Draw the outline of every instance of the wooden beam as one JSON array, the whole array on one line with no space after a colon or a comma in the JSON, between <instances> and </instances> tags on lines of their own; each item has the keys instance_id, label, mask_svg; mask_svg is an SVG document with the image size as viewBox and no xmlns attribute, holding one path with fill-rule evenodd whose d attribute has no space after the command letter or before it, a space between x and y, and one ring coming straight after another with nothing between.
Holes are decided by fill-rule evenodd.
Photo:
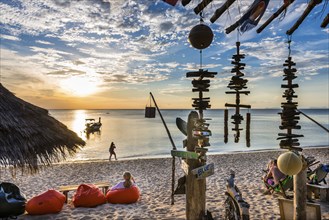
<instances>
[{"instance_id":1,"label":"wooden beam","mask_svg":"<svg viewBox=\"0 0 329 220\"><path fill-rule=\"evenodd\" d=\"M225 33L228 34L235 30L239 25L240 25L239 20L227 28L225 29Z\"/></svg>"},{"instance_id":2,"label":"wooden beam","mask_svg":"<svg viewBox=\"0 0 329 220\"><path fill-rule=\"evenodd\" d=\"M194 10L195 14L199 14L209 3L213 1L214 0L203 0L202 2L197 5L198 6L194 8Z\"/></svg>"},{"instance_id":3,"label":"wooden beam","mask_svg":"<svg viewBox=\"0 0 329 220\"><path fill-rule=\"evenodd\" d=\"M268 20L257 29L257 33L261 33L263 30L264 29L276 18L285 10L287 9L290 4L294 2L294 0L289 0L291 1L286 1L288 2L284 4L273 14L272 15Z\"/></svg>"},{"instance_id":4,"label":"wooden beam","mask_svg":"<svg viewBox=\"0 0 329 220\"><path fill-rule=\"evenodd\" d=\"M321 0L311 0L302 15L296 22L286 33L288 35L292 35L294 32L300 25L304 20L317 4L319 4L323 1Z\"/></svg>"},{"instance_id":5,"label":"wooden beam","mask_svg":"<svg viewBox=\"0 0 329 220\"><path fill-rule=\"evenodd\" d=\"M321 28L326 28L329 22L329 14L328 12L327 16L326 16L321 24Z\"/></svg>"},{"instance_id":6,"label":"wooden beam","mask_svg":"<svg viewBox=\"0 0 329 220\"><path fill-rule=\"evenodd\" d=\"M211 18L210 20L213 24L229 7L236 1L234 0L227 0L221 7L216 10L214 14Z\"/></svg>"},{"instance_id":7,"label":"wooden beam","mask_svg":"<svg viewBox=\"0 0 329 220\"><path fill-rule=\"evenodd\" d=\"M191 0L182 0L182 5L185 6L191 2Z\"/></svg>"}]
</instances>

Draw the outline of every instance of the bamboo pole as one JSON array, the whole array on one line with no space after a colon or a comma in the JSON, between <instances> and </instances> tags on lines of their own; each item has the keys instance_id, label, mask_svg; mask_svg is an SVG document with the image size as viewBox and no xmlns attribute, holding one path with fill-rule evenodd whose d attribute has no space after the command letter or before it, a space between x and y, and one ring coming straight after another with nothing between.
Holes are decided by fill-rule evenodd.
<instances>
[{"instance_id":1,"label":"bamboo pole","mask_svg":"<svg viewBox=\"0 0 329 220\"><path fill-rule=\"evenodd\" d=\"M172 138L169 130L166 124L158 106L152 93L150 91L150 95L154 103L162 121L165 128L168 136L172 145L174 151L175 150L177 149ZM173 155L172 160L172 186L171 201L171 205L174 205L174 195L175 177L175 158Z\"/></svg>"}]
</instances>

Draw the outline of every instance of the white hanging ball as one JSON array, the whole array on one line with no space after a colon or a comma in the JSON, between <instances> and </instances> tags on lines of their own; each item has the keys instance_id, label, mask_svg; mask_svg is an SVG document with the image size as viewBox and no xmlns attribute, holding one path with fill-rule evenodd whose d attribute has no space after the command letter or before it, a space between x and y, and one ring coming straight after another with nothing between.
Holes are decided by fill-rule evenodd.
<instances>
[{"instance_id":1,"label":"white hanging ball","mask_svg":"<svg viewBox=\"0 0 329 220\"><path fill-rule=\"evenodd\" d=\"M284 153L279 156L277 162L278 167L281 172L287 175L294 175L299 173L302 169L302 161L300 157L295 153L290 151L285 153Z\"/></svg>"}]
</instances>

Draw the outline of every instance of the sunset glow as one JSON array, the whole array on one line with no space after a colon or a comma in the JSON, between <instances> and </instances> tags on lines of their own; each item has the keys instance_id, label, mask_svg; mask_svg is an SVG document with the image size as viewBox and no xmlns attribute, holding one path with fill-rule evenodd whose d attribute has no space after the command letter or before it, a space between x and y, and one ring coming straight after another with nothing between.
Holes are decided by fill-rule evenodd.
<instances>
[{"instance_id":1,"label":"sunset glow","mask_svg":"<svg viewBox=\"0 0 329 220\"><path fill-rule=\"evenodd\" d=\"M183 7L180 2L174 7L161 0L149 1L142 0L120 1L84 1L54 0L18 1L0 0L0 32L1 36L0 55L1 63L0 67L1 83L21 98L45 108L66 108L81 109L104 108L137 109L144 108L149 92L153 93L163 108L191 108L192 88L190 80L185 77L187 71L197 71L200 67L200 53L188 43L189 31L200 22L200 18L193 12L196 2ZM234 2L228 13L224 13L214 24L209 21L215 10L222 5L224 1L213 1L203 10L204 22L213 30L214 36L212 44L203 51L202 68L219 73L211 82L210 95L212 108L224 108L225 102L230 102L231 97L224 94L232 74L231 56L236 53L235 43L238 39L241 43L240 51L247 56L243 61L246 65L244 72L251 93L241 101L251 104L252 108L280 108L282 99L283 64L289 53L286 32L293 26L307 6L308 0L295 1L288 9L283 19L276 19L260 34L256 34L257 27L239 35L236 30L225 35L225 28L234 23L245 11L252 4L253 0ZM325 1L315 7L292 36L291 55L296 64L299 87L296 91L301 108L329 108L329 89L328 38L329 28L320 28L321 23L328 11L328 6ZM264 23L282 4L271 0L258 26Z\"/></svg>"},{"instance_id":2,"label":"sunset glow","mask_svg":"<svg viewBox=\"0 0 329 220\"><path fill-rule=\"evenodd\" d=\"M69 93L70 95L83 97L93 95L91 94L95 94L98 90L98 83L89 78L76 76L72 76L72 77L62 80L61 84L61 88L65 91Z\"/></svg>"}]
</instances>

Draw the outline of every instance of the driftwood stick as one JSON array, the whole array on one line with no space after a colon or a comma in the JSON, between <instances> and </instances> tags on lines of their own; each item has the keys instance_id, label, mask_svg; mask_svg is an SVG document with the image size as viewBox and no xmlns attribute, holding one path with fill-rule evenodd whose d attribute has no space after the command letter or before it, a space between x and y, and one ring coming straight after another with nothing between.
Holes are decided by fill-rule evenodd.
<instances>
[{"instance_id":1,"label":"driftwood stick","mask_svg":"<svg viewBox=\"0 0 329 220\"><path fill-rule=\"evenodd\" d=\"M213 24L229 7L236 1L234 0L227 0L221 7L216 10L214 14L211 18L210 20Z\"/></svg>"},{"instance_id":2,"label":"driftwood stick","mask_svg":"<svg viewBox=\"0 0 329 220\"><path fill-rule=\"evenodd\" d=\"M238 19L238 21L237 22L225 29L225 33L228 34L235 30L240 24Z\"/></svg>"},{"instance_id":3,"label":"driftwood stick","mask_svg":"<svg viewBox=\"0 0 329 220\"><path fill-rule=\"evenodd\" d=\"M321 24L321 28L326 28L329 22L329 14L328 12L327 16L326 16Z\"/></svg>"},{"instance_id":4,"label":"driftwood stick","mask_svg":"<svg viewBox=\"0 0 329 220\"><path fill-rule=\"evenodd\" d=\"M191 0L182 0L182 5L185 6L191 2Z\"/></svg>"},{"instance_id":5,"label":"driftwood stick","mask_svg":"<svg viewBox=\"0 0 329 220\"><path fill-rule=\"evenodd\" d=\"M261 33L263 30L264 29L276 18L286 9L289 8L287 7L295 1L293 0L292 0L287 3L288 4L283 4L269 19L257 29L257 33Z\"/></svg>"},{"instance_id":6,"label":"driftwood stick","mask_svg":"<svg viewBox=\"0 0 329 220\"><path fill-rule=\"evenodd\" d=\"M293 26L293 27L289 29L286 33L288 35L292 35L294 32L300 25L304 20L317 4L319 4L323 1L321 0L311 0L308 5L307 7L302 15Z\"/></svg>"},{"instance_id":7,"label":"driftwood stick","mask_svg":"<svg viewBox=\"0 0 329 220\"><path fill-rule=\"evenodd\" d=\"M209 3L213 1L214 0L203 0L202 2L197 5L198 6L194 8L194 10L195 14L199 14Z\"/></svg>"}]
</instances>

